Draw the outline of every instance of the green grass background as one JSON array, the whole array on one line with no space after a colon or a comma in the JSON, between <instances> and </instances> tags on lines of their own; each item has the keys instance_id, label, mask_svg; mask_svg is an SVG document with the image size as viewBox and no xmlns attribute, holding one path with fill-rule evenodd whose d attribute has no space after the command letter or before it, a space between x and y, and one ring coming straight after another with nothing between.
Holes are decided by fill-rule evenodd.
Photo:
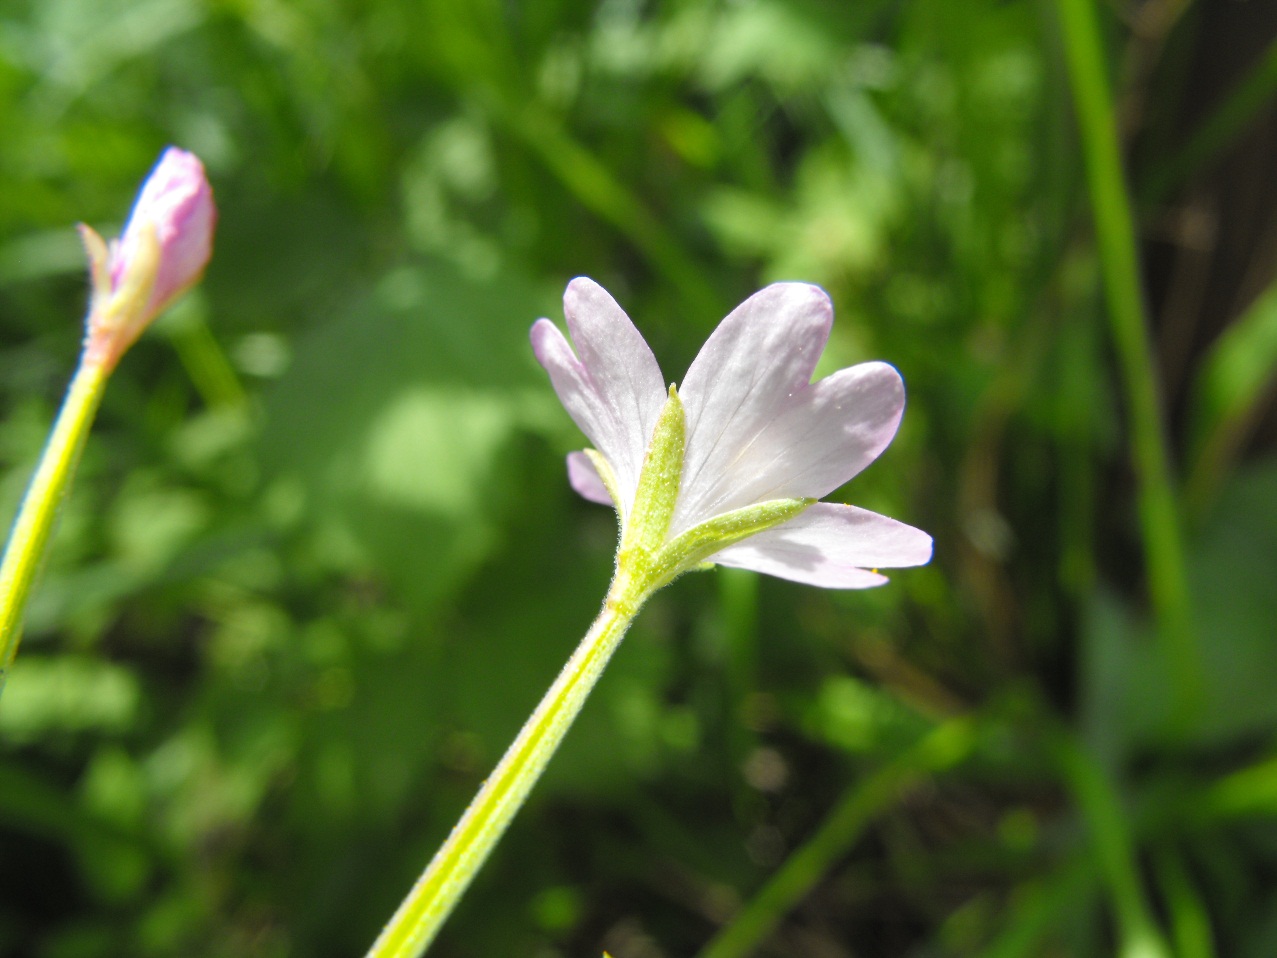
<instances>
[{"instance_id":1,"label":"green grass background","mask_svg":"<svg viewBox=\"0 0 1277 958\"><path fill-rule=\"evenodd\" d=\"M879 462L835 495L933 532L936 559L872 592L829 593L725 569L684 577L647 607L547 776L436 945L439 958L669 957L1269 958L1277 952L1277 286L1277 9L1261 2L1024 0L0 0L0 514L13 514L73 365L87 291L74 222L117 231L142 176L168 142L204 157L222 214L207 281L138 343L114 376L30 612L24 646L0 707L0 954L38 958L361 955L593 617L610 575L615 520L568 490L562 456L583 443L532 358L525 334L579 273L601 281L633 316L673 381L729 308L772 279L820 282L838 310L822 373L869 358L894 363L910 392L902 431Z\"/></svg>"}]
</instances>

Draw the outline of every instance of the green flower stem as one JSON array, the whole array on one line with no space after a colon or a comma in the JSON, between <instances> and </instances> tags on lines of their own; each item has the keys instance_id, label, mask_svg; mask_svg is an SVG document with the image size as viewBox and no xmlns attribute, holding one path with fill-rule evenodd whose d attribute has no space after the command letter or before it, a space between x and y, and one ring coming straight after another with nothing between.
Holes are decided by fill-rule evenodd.
<instances>
[{"instance_id":1,"label":"green flower stem","mask_svg":"<svg viewBox=\"0 0 1277 958\"><path fill-rule=\"evenodd\" d=\"M1158 392L1140 282L1134 223L1123 174L1116 127L1093 0L1058 0L1058 9L1087 175L1113 339L1122 374L1138 486L1139 512L1151 600L1171 673L1179 721L1188 722L1200 699L1200 682L1179 521L1160 413Z\"/></svg>"},{"instance_id":2,"label":"green flower stem","mask_svg":"<svg viewBox=\"0 0 1277 958\"><path fill-rule=\"evenodd\" d=\"M621 571L614 580L603 608L579 646L492 773L368 953L368 958L417 958L428 947L539 778L651 590L648 584Z\"/></svg>"},{"instance_id":3,"label":"green flower stem","mask_svg":"<svg viewBox=\"0 0 1277 958\"><path fill-rule=\"evenodd\" d=\"M417 958L429 945L541 775L641 606L653 592L731 543L793 517L809 506L812 500L772 500L716 516L669 540L668 535L681 483L686 433L684 408L673 385L653 428L632 502L621 499L613 470L599 453L591 457L617 506L622 528L615 574L602 611L578 648L368 953L368 958Z\"/></svg>"},{"instance_id":4,"label":"green flower stem","mask_svg":"<svg viewBox=\"0 0 1277 958\"><path fill-rule=\"evenodd\" d=\"M111 365L82 357L34 476L21 505L0 565L0 693L17 653L24 612L34 579L40 567L60 504L68 489L111 371Z\"/></svg>"}]
</instances>

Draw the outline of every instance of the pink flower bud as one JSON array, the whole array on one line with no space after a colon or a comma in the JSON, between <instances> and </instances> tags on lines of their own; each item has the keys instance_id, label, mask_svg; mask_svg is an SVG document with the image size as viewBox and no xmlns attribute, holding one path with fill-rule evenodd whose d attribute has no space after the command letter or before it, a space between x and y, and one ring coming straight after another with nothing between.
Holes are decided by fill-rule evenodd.
<instances>
[{"instance_id":1,"label":"pink flower bud","mask_svg":"<svg viewBox=\"0 0 1277 958\"><path fill-rule=\"evenodd\" d=\"M211 190L199 158L190 153L170 146L163 154L140 191L121 238L108 249L89 227L80 228L91 261L94 291L88 323L87 349L98 358L113 363L157 315L199 280L211 254L216 213Z\"/></svg>"},{"instance_id":2,"label":"pink flower bud","mask_svg":"<svg viewBox=\"0 0 1277 958\"><path fill-rule=\"evenodd\" d=\"M150 319L199 280L210 257L216 214L211 190L201 162L194 154L170 146L164 153L144 185L136 201L112 264L112 285L118 287L129 268L145 223L153 224L160 247L159 266L146 310Z\"/></svg>"}]
</instances>

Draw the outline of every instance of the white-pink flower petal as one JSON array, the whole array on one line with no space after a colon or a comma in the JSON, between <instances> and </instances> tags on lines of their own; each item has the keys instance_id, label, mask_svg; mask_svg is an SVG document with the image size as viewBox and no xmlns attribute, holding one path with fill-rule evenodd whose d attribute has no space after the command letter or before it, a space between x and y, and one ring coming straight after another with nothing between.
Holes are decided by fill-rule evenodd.
<instances>
[{"instance_id":1,"label":"white-pink flower petal","mask_svg":"<svg viewBox=\"0 0 1277 958\"><path fill-rule=\"evenodd\" d=\"M879 514L852 506L833 503L815 503L800 515L785 523L752 536L712 556L709 561L724 565L748 569L795 581L827 588L862 588L882 584L887 579L871 569L919 566L928 562L932 554L932 538L922 531Z\"/></svg>"},{"instance_id":2,"label":"white-pink flower petal","mask_svg":"<svg viewBox=\"0 0 1277 958\"><path fill-rule=\"evenodd\" d=\"M606 487L590 459L582 452L570 452L567 457L567 468L570 486L585 499L604 505L614 505Z\"/></svg>"},{"instance_id":3,"label":"white-pink flower petal","mask_svg":"<svg viewBox=\"0 0 1277 958\"><path fill-rule=\"evenodd\" d=\"M160 259L145 314L147 321L200 279L211 255L216 213L211 190L201 161L192 153L170 146L163 154L139 193L119 243L112 267L112 284L118 288L135 258L141 231L145 226L153 227L160 249Z\"/></svg>"},{"instance_id":4,"label":"white-pink flower petal","mask_svg":"<svg viewBox=\"0 0 1277 958\"><path fill-rule=\"evenodd\" d=\"M660 369L647 343L614 299L594 281L579 277L570 283L564 297L565 313L576 353L555 325L544 318L533 325L531 336L535 356L550 375L553 386L570 415L612 467L625 502L633 501L645 450L666 395Z\"/></svg>"},{"instance_id":5,"label":"white-pink flower petal","mask_svg":"<svg viewBox=\"0 0 1277 958\"><path fill-rule=\"evenodd\" d=\"M870 464L890 443L898 427L904 408L904 385L897 371L887 363L871 362L844 369L792 393L777 408L773 419L762 425L754 439L740 450L722 474L716 475L700 494L701 509L715 515L761 501L784 498L820 498L842 485ZM675 525L673 535L686 530L686 525ZM698 521L696 516L684 515L681 522Z\"/></svg>"},{"instance_id":6,"label":"white-pink flower petal","mask_svg":"<svg viewBox=\"0 0 1277 958\"><path fill-rule=\"evenodd\" d=\"M687 444L681 493L671 528L680 531L725 510L720 504L738 501L731 493L742 471L735 467L743 451L748 450L771 421L781 414L809 384L812 372L827 341L832 321L832 306L826 293L818 287L799 283L777 283L757 292L726 317L706 342L690 368L680 390L687 417Z\"/></svg>"},{"instance_id":7,"label":"white-pink flower petal","mask_svg":"<svg viewBox=\"0 0 1277 958\"><path fill-rule=\"evenodd\" d=\"M538 319L529 333L535 357L549 375L555 392L572 419L598 449L623 446L621 434L613 435L614 425L606 414L606 406L590 374L576 356L563 333L549 319Z\"/></svg>"},{"instance_id":8,"label":"white-pink flower petal","mask_svg":"<svg viewBox=\"0 0 1277 958\"><path fill-rule=\"evenodd\" d=\"M844 484L874 460L893 439L903 412L905 394L900 374L887 363L871 362L844 369L812 384L811 375L828 339L833 313L828 297L819 287L788 282L770 286L749 298L722 322L703 347L679 390L687 436L672 519L660 534L666 543L704 521L763 502L817 499ZM577 279L565 294L565 311L576 350L550 321L540 319L531 331L534 349L565 406L610 467L605 485L592 457L578 452L568 456L569 481L580 495L598 503L611 503L616 493L624 535L647 448L667 397L659 368L639 333L613 299L592 281ZM877 569L922 565L931 559L932 541L926 533L889 518L847 505L816 502L795 518L751 536L711 556L709 560L828 588L865 588L887 581Z\"/></svg>"}]
</instances>

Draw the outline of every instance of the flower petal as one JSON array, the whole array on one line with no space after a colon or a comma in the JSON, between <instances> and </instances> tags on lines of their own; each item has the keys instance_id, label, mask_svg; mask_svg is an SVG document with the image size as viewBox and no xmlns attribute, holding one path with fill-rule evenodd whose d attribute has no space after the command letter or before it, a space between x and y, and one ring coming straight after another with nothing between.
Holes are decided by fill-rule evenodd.
<instances>
[{"instance_id":1,"label":"flower petal","mask_svg":"<svg viewBox=\"0 0 1277 958\"><path fill-rule=\"evenodd\" d=\"M922 565L931 560L932 538L922 531L884 516L856 507L834 503L816 503L792 520L753 536L710 557L709 561L723 565L750 569L782 578L828 588L862 588L882 584L887 579L871 570Z\"/></svg>"},{"instance_id":2,"label":"flower petal","mask_svg":"<svg viewBox=\"0 0 1277 958\"><path fill-rule=\"evenodd\" d=\"M817 286L795 283L780 283L766 287L745 301L723 320L697 355L680 389L687 416L687 445L680 502L671 527L672 535L726 510L755 500L733 494L740 481L732 465L765 427L784 410L796 394L808 386L813 369L827 341L832 321L832 307L827 295Z\"/></svg>"},{"instance_id":3,"label":"flower petal","mask_svg":"<svg viewBox=\"0 0 1277 958\"><path fill-rule=\"evenodd\" d=\"M703 496L704 509L714 513L729 511L745 503L784 498L820 498L842 485L875 460L895 436L904 408L904 387L898 372L887 363L871 362L841 370L793 394L776 409L774 419L762 425L756 435L727 466L727 474L714 479L713 493Z\"/></svg>"},{"instance_id":4,"label":"flower petal","mask_svg":"<svg viewBox=\"0 0 1277 958\"><path fill-rule=\"evenodd\" d=\"M567 454L567 467L570 485L579 495L588 500L609 506L613 505L610 494L590 459L582 451Z\"/></svg>"},{"instance_id":5,"label":"flower petal","mask_svg":"<svg viewBox=\"0 0 1277 958\"><path fill-rule=\"evenodd\" d=\"M565 315L580 359L559 330L548 320L538 320L531 332L533 349L569 414L611 465L627 503L633 498L647 443L666 396L659 366L642 336L610 295L590 279L576 278L569 284L564 299Z\"/></svg>"},{"instance_id":6,"label":"flower petal","mask_svg":"<svg viewBox=\"0 0 1277 958\"><path fill-rule=\"evenodd\" d=\"M217 214L202 162L193 154L174 147L168 147L147 179L136 201L121 239L113 269L113 280L118 287L132 260L136 258L140 231L147 222L154 227L161 254L146 313L149 320L199 279L211 256L213 235Z\"/></svg>"},{"instance_id":7,"label":"flower petal","mask_svg":"<svg viewBox=\"0 0 1277 958\"><path fill-rule=\"evenodd\" d=\"M557 395L572 419L594 444L601 449L607 448L612 426L606 415L606 407L586 369L576 356L563 333L549 319L536 320L530 331L531 346L538 361L548 373Z\"/></svg>"}]
</instances>

